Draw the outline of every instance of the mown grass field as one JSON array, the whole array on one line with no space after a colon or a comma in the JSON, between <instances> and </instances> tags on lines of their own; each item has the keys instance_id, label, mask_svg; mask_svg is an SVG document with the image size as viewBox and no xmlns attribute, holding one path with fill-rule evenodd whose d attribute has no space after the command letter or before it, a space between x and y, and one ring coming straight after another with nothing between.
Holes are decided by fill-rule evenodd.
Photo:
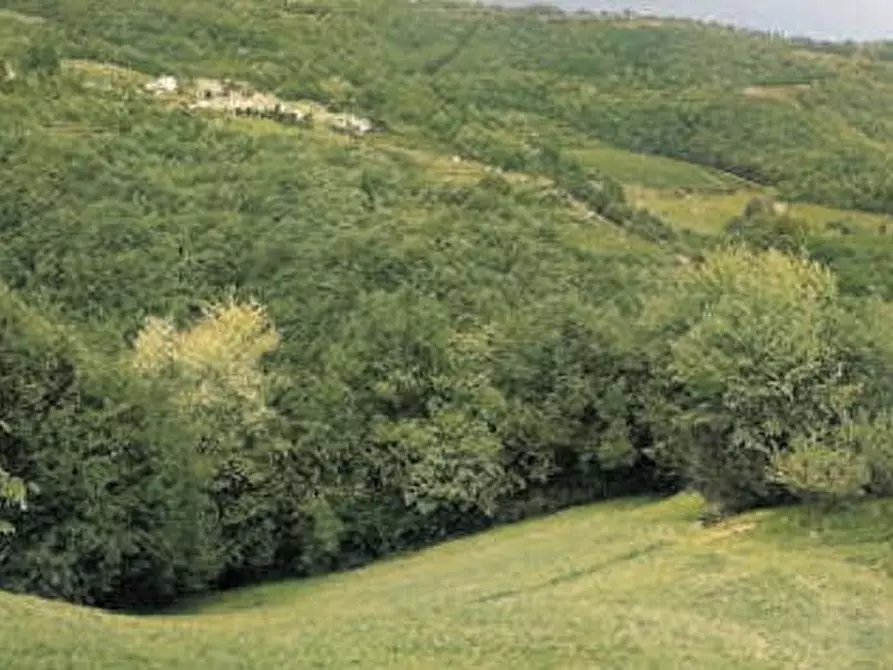
<instances>
[{"instance_id":1,"label":"mown grass field","mask_svg":"<svg viewBox=\"0 0 893 670\"><path fill-rule=\"evenodd\" d=\"M655 155L640 154L601 143L595 143L573 152L573 156L583 164L600 170L611 177L623 183L654 189L689 189L707 192L727 192L752 186L749 182L722 171L688 162Z\"/></svg>"},{"instance_id":2,"label":"mown grass field","mask_svg":"<svg viewBox=\"0 0 893 670\"><path fill-rule=\"evenodd\" d=\"M598 505L464 539L354 572L321 579L268 585L233 592L182 607L177 613L146 617L112 615L26 597L0 595L2 667L34 670L163 669L404 668L408 669L567 668L793 668L893 668L893 580L888 575L890 533L883 521L890 510L878 504L830 519L822 530L806 524L803 511L762 512L705 530L696 523L699 502L682 496L662 502L635 500Z\"/></svg>"},{"instance_id":3,"label":"mown grass field","mask_svg":"<svg viewBox=\"0 0 893 670\"><path fill-rule=\"evenodd\" d=\"M707 234L718 234L731 219L741 215L750 200L763 195L772 195L772 189L746 188L723 194L702 192L683 194L664 189L633 186L628 189L629 199L636 205L657 214L680 228ZM856 231L875 233L883 226L893 230L893 217L857 211L845 210L807 203L791 203L788 214L808 223L813 231L819 234L829 232L828 224L838 222L846 225Z\"/></svg>"}]
</instances>

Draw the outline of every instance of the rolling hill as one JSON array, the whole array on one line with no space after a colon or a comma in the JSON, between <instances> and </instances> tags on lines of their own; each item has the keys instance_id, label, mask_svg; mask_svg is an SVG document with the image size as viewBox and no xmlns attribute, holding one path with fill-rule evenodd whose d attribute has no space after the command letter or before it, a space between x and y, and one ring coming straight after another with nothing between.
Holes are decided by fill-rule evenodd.
<instances>
[{"instance_id":1,"label":"rolling hill","mask_svg":"<svg viewBox=\"0 0 893 670\"><path fill-rule=\"evenodd\" d=\"M798 513L763 513L706 531L695 524L698 502L688 496L662 502L626 501L579 509L545 520L521 524L393 560L356 572L305 582L273 584L241 590L181 607L177 613L144 617L114 615L22 597L0 595L1 631L5 667L57 670L176 668L383 668L632 668L886 668L893 661L891 600L893 584L875 563L883 555L889 567L888 548L881 542L862 544L852 521L864 528L885 511L867 509L827 521L826 531L811 534Z\"/></svg>"},{"instance_id":2,"label":"rolling hill","mask_svg":"<svg viewBox=\"0 0 893 670\"><path fill-rule=\"evenodd\" d=\"M303 667L504 667L506 661L533 667L887 667L886 507L875 500L829 519L815 538L798 521L806 510L763 511L704 530L694 518L721 519L757 508L804 503L821 512L846 501L893 495L893 350L890 346L893 62L887 45L833 46L684 21L564 14L544 7L508 11L462 3L390 0L159 0L148 6L117 0L0 0L0 589L0 643L19 667L280 667L289 659ZM166 606L200 594L291 576L313 579L211 596L191 613L138 618L38 600L36 596L113 609ZM613 497L626 499L500 530L496 526ZM628 501L690 488L705 496L701 512L688 496L657 503ZM414 555L406 553L484 530L485 534ZM322 579L397 554L408 557Z\"/></svg>"},{"instance_id":3,"label":"rolling hill","mask_svg":"<svg viewBox=\"0 0 893 670\"><path fill-rule=\"evenodd\" d=\"M599 139L627 149L670 156L713 166L781 188L785 196L852 208L892 211L887 162L893 130L885 112L893 99L893 65L869 49L848 52L681 21L592 20L533 9L508 12L461 4L382 2L224 2L155 3L150 11L137 10L127 3L55 2L6 2L8 9L49 19L40 26L66 56L123 64L149 73L243 78L285 97L311 97L378 116L397 128L409 126L509 164L525 162L524 133L533 131L554 145L576 147L583 137Z\"/></svg>"}]
</instances>

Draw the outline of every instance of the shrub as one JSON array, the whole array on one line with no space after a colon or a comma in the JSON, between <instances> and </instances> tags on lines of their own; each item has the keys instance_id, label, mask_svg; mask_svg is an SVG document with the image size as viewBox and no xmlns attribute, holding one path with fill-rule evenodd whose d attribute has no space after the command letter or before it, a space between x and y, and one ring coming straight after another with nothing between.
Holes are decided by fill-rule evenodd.
<instances>
[{"instance_id":1,"label":"shrub","mask_svg":"<svg viewBox=\"0 0 893 670\"><path fill-rule=\"evenodd\" d=\"M839 310L836 284L832 275L820 266L773 251L757 253L741 249L711 253L702 265L683 268L667 296L651 302L648 317L660 325L651 333L657 343L668 343L655 349L666 376L660 413L655 415L655 430L664 437L657 451L665 465L676 468L708 499L729 512L782 500L787 493L768 471L775 456L790 451L802 436L838 424L858 399L859 387L846 373L836 332Z\"/></svg>"},{"instance_id":2,"label":"shrub","mask_svg":"<svg viewBox=\"0 0 893 670\"><path fill-rule=\"evenodd\" d=\"M28 496L28 511L13 508L9 517L17 532L0 539L0 588L100 605L119 606L167 601L179 593L203 587L219 568L213 520L204 490L203 472L194 450L195 436L167 404L162 390L125 374L115 361L87 350L74 334L56 326L27 309L9 291L0 291L0 406L3 412L3 428L0 432L0 468L34 485ZM7 478L3 488L20 498L23 489Z\"/></svg>"}]
</instances>

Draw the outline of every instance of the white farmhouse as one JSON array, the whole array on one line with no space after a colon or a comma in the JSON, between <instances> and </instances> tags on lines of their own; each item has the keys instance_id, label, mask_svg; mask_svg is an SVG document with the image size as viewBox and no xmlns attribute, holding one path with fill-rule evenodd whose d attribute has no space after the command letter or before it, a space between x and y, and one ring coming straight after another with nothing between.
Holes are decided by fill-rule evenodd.
<instances>
[{"instance_id":1,"label":"white farmhouse","mask_svg":"<svg viewBox=\"0 0 893 670\"><path fill-rule=\"evenodd\" d=\"M158 95L176 93L179 88L178 80L174 77L169 75L165 75L146 84L145 89Z\"/></svg>"}]
</instances>

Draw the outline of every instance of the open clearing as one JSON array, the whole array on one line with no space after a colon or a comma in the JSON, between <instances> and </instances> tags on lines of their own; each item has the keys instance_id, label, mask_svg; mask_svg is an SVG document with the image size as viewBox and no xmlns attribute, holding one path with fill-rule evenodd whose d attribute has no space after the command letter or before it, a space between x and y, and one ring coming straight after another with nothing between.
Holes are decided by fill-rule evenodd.
<instances>
[{"instance_id":1,"label":"open clearing","mask_svg":"<svg viewBox=\"0 0 893 670\"><path fill-rule=\"evenodd\" d=\"M889 510L877 503L828 521L821 532L807 529L802 511L762 512L705 530L696 523L699 501L684 495L664 501L621 501L578 509L543 520L508 527L342 575L256 587L209 598L171 614L143 618L102 613L26 597L0 595L0 642L6 667L52 670L163 668L177 669L390 668L619 668L893 668L893 581L888 576L890 534L881 532Z\"/></svg>"},{"instance_id":2,"label":"open clearing","mask_svg":"<svg viewBox=\"0 0 893 670\"><path fill-rule=\"evenodd\" d=\"M677 189L682 188L708 192L725 192L750 187L750 183L733 175L711 168L661 156L636 153L598 142L573 152L573 156L583 164L600 170L609 176L623 183L658 189Z\"/></svg>"},{"instance_id":3,"label":"open clearing","mask_svg":"<svg viewBox=\"0 0 893 670\"><path fill-rule=\"evenodd\" d=\"M631 202L660 216L679 228L707 234L720 234L730 220L742 214L750 200L756 197L773 195L772 189L748 189L726 194L697 193L681 194L671 191L651 188L631 187L626 191ZM844 224L859 232L877 232L883 227L893 229L893 217L865 212L845 210L805 203L790 203L789 215L807 222L815 233L829 233L829 225L836 222Z\"/></svg>"}]
</instances>

